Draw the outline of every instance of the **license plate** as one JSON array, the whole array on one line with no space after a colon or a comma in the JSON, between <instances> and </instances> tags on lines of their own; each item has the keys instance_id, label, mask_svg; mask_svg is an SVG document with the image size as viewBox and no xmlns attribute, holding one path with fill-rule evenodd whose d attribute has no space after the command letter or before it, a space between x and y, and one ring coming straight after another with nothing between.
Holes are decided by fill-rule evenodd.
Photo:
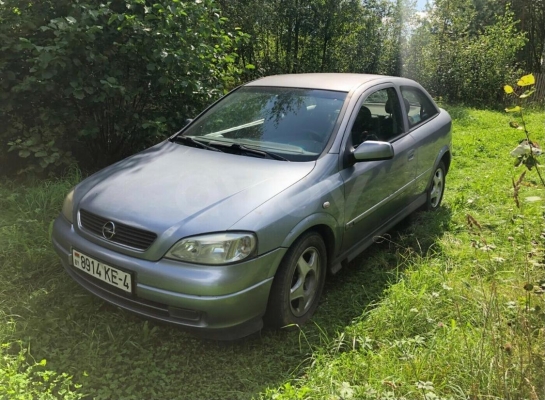
<instances>
[{"instance_id":1,"label":"license plate","mask_svg":"<svg viewBox=\"0 0 545 400\"><path fill-rule=\"evenodd\" d=\"M132 294L132 286L131 275L118 269L105 264L97 260L83 254L73 249L73 265L78 269L110 285Z\"/></svg>"}]
</instances>

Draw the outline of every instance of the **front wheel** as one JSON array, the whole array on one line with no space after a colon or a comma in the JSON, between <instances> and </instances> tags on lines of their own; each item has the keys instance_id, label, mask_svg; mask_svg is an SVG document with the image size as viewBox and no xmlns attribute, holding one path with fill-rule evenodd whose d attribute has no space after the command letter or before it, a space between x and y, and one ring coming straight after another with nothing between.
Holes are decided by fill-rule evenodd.
<instances>
[{"instance_id":1,"label":"front wheel","mask_svg":"<svg viewBox=\"0 0 545 400\"><path fill-rule=\"evenodd\" d=\"M325 280L327 260L327 252L322 238L317 232L308 232L297 240L289 249L279 267L272 285L265 317L265 321L269 326L277 328L293 324L302 325L312 316L317 307Z\"/></svg>"},{"instance_id":2,"label":"front wheel","mask_svg":"<svg viewBox=\"0 0 545 400\"><path fill-rule=\"evenodd\" d=\"M431 181L427 191L427 199L423 209L427 211L434 211L438 209L441 203L443 196L445 188L446 178L446 170L445 165L442 160L438 165L434 173Z\"/></svg>"}]
</instances>

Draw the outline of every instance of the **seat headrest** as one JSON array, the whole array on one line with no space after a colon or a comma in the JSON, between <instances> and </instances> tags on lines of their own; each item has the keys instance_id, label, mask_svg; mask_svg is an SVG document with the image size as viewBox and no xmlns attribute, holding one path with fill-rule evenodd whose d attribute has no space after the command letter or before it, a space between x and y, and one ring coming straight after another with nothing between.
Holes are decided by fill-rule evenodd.
<instances>
[{"instance_id":1,"label":"seat headrest","mask_svg":"<svg viewBox=\"0 0 545 400\"><path fill-rule=\"evenodd\" d=\"M390 99L389 98L385 104L385 112L389 114L391 114L393 113L393 109L392 100Z\"/></svg>"}]
</instances>

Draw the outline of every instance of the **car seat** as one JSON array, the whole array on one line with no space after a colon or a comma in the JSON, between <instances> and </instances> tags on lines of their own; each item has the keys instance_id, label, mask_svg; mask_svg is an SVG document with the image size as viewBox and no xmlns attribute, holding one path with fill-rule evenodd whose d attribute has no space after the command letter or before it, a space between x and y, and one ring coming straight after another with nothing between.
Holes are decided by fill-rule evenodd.
<instances>
[{"instance_id":1,"label":"car seat","mask_svg":"<svg viewBox=\"0 0 545 400\"><path fill-rule=\"evenodd\" d=\"M362 106L360 109L352 127L351 133L353 146L356 147L364 141L367 140L377 140L375 133L374 125L371 111L366 106Z\"/></svg>"}]
</instances>

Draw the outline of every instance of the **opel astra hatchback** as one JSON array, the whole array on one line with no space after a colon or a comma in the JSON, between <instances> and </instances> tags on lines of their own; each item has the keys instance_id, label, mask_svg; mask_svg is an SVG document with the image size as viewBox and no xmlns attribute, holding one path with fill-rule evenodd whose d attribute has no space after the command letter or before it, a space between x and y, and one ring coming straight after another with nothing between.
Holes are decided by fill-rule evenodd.
<instances>
[{"instance_id":1,"label":"opel astra hatchback","mask_svg":"<svg viewBox=\"0 0 545 400\"><path fill-rule=\"evenodd\" d=\"M425 90L414 81L396 77L350 74L302 74L265 77L242 86L220 99L168 140L104 169L81 182L68 195L53 230L53 244L68 274L81 286L106 301L149 318L164 321L219 338L232 339L260 330L264 322L273 327L305 323L316 311L327 274L334 273L370 245L376 237L417 209L435 210L440 206L451 159L451 120L447 112L439 108Z\"/></svg>"}]
</instances>

